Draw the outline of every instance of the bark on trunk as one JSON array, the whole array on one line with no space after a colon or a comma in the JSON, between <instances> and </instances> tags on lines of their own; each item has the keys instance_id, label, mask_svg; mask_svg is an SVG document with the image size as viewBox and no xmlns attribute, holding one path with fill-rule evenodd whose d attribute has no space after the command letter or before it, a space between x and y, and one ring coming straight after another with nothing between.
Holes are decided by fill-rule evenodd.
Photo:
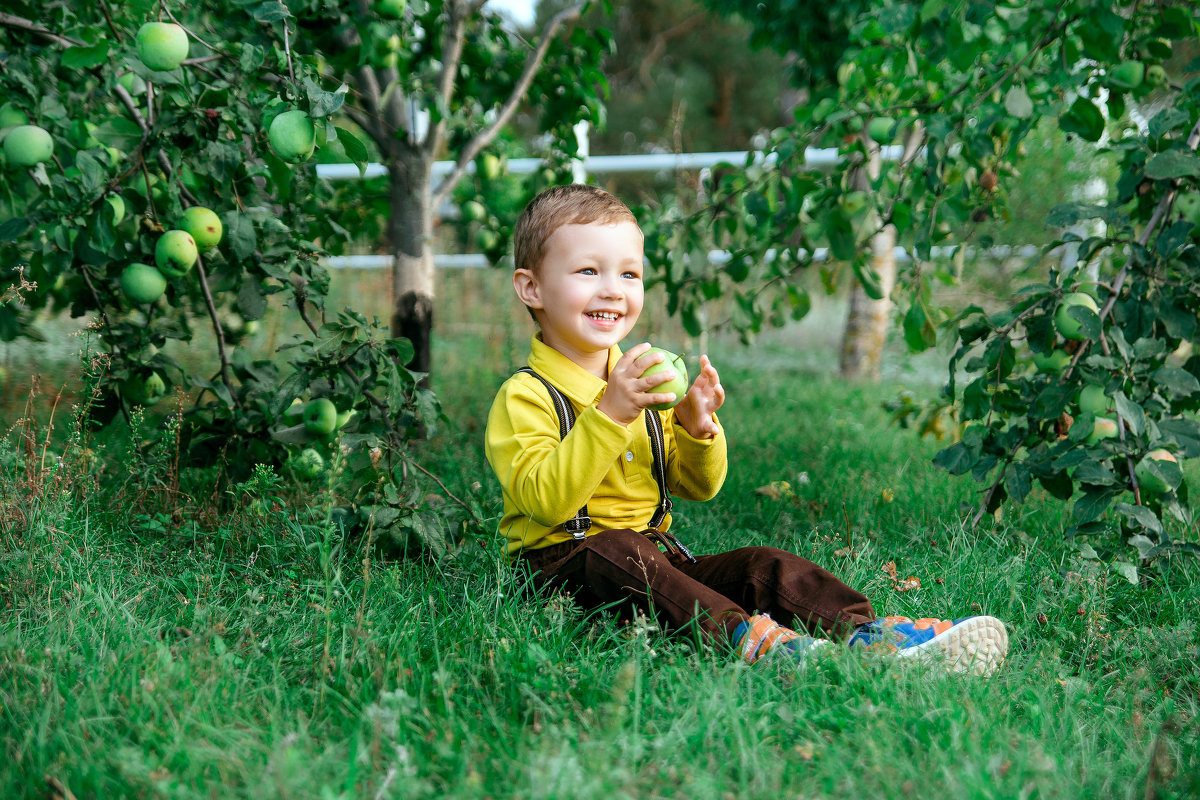
<instances>
[{"instance_id":1,"label":"bark on trunk","mask_svg":"<svg viewBox=\"0 0 1200 800\"><path fill-rule=\"evenodd\" d=\"M432 222L429 166L418 157L408 160L394 159L389 164L390 198L389 206L388 235L394 257L393 272L393 289L394 307L391 322L392 336L408 338L414 346L414 357L408 368L421 373L430 373L435 285L435 275L432 248Z\"/></svg>"},{"instance_id":2,"label":"bark on trunk","mask_svg":"<svg viewBox=\"0 0 1200 800\"><path fill-rule=\"evenodd\" d=\"M849 309L843 337L840 361L840 373L842 377L879 381L883 347L887 337L891 305L890 294L896 279L896 265L894 255L896 236L895 228L888 225L873 235L870 241L872 253L872 267L878 276L884 293L883 299L873 300L867 296L860 284L856 282L851 292ZM870 191L870 181L879 178L882 164L878 145L863 134L871 155L865 167L858 170L852 179L856 189Z\"/></svg>"},{"instance_id":3,"label":"bark on trunk","mask_svg":"<svg viewBox=\"0 0 1200 800\"><path fill-rule=\"evenodd\" d=\"M851 292L849 309L843 339L840 363L840 374L844 377L880 381L883 349L891 326L890 315L892 304L890 293L896 282L896 263L894 254L895 228L888 226L871 238L872 266L879 277L886 296L880 300L873 300L867 296L860 285L856 283Z\"/></svg>"}]
</instances>

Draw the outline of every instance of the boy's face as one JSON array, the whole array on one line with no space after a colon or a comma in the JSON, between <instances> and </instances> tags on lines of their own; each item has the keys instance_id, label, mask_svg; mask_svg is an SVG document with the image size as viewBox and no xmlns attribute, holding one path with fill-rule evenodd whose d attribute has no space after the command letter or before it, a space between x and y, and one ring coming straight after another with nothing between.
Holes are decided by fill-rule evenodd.
<instances>
[{"instance_id":1,"label":"boy's face","mask_svg":"<svg viewBox=\"0 0 1200 800\"><path fill-rule=\"evenodd\" d=\"M596 363L607 364L608 349L623 339L635 325L643 306L643 235L635 223L625 221L616 223L569 224L558 227L546 241L543 260L536 270L520 269L514 271L514 287L522 301L533 310L541 329L544 342L586 368Z\"/></svg>"}]
</instances>

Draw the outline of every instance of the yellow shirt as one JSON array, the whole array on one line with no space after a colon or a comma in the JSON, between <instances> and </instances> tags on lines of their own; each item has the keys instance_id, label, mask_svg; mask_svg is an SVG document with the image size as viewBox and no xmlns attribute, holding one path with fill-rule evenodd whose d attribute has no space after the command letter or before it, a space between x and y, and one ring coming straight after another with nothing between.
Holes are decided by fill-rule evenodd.
<instances>
[{"instance_id":1,"label":"yellow shirt","mask_svg":"<svg viewBox=\"0 0 1200 800\"><path fill-rule=\"evenodd\" d=\"M528 365L549 381L571 402L578 420L560 443L557 415L546 388L533 376L519 372L504 382L490 409L485 436L485 452L503 490L504 514L500 526L509 554L572 540L562 526L586 503L592 523L587 535L618 528L645 530L659 503L659 490L652 471L652 455L644 416L623 427L595 407L607 384L534 336ZM663 424L668 492L691 501L713 498L723 483L727 469L726 441L723 433L705 441L692 438L675 419L673 411L659 412ZM608 355L610 371L622 354L615 345ZM671 524L670 514L659 527L665 531Z\"/></svg>"}]
</instances>

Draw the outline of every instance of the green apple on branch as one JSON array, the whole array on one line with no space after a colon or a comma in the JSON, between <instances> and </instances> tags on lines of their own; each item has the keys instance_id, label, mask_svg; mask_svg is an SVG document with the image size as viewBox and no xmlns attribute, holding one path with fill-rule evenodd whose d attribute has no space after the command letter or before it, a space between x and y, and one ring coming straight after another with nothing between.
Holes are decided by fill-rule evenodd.
<instances>
[{"instance_id":1,"label":"green apple on branch","mask_svg":"<svg viewBox=\"0 0 1200 800\"><path fill-rule=\"evenodd\" d=\"M316 449L309 447L303 449L299 454L289 459L289 463L298 477L305 480L310 480L320 477L325 469L325 459Z\"/></svg>"},{"instance_id":2,"label":"green apple on branch","mask_svg":"<svg viewBox=\"0 0 1200 800\"><path fill-rule=\"evenodd\" d=\"M1162 447L1148 451L1135 467L1134 473L1142 490L1155 494L1162 494L1178 488L1182 478L1175 455Z\"/></svg>"},{"instance_id":3,"label":"green apple on branch","mask_svg":"<svg viewBox=\"0 0 1200 800\"><path fill-rule=\"evenodd\" d=\"M217 214L210 209L200 206L191 206L184 213L181 228L189 233L200 250L209 250L215 247L220 243L223 233L223 225Z\"/></svg>"},{"instance_id":4,"label":"green apple on branch","mask_svg":"<svg viewBox=\"0 0 1200 800\"><path fill-rule=\"evenodd\" d=\"M1101 415L1110 410L1111 404L1103 386L1096 384L1088 384L1081 388L1077 394L1076 401L1081 412L1091 413L1095 415Z\"/></svg>"},{"instance_id":5,"label":"green apple on branch","mask_svg":"<svg viewBox=\"0 0 1200 800\"><path fill-rule=\"evenodd\" d=\"M155 260L158 267L163 273L172 277L181 277L189 271L197 261L198 251L196 243L191 234L184 230L175 229L166 232L159 238L155 248Z\"/></svg>"},{"instance_id":6,"label":"green apple on branch","mask_svg":"<svg viewBox=\"0 0 1200 800\"><path fill-rule=\"evenodd\" d=\"M151 266L141 263L132 263L123 270L120 280L120 285L123 293L134 303L143 304L154 303L165 291L167 282L159 270Z\"/></svg>"},{"instance_id":7,"label":"green apple on branch","mask_svg":"<svg viewBox=\"0 0 1200 800\"><path fill-rule=\"evenodd\" d=\"M1115 420L1105 417L1096 417L1093 425L1093 429L1086 439L1087 444L1097 444L1100 440L1115 438L1119 436L1118 424Z\"/></svg>"},{"instance_id":8,"label":"green apple on branch","mask_svg":"<svg viewBox=\"0 0 1200 800\"><path fill-rule=\"evenodd\" d=\"M1032 352L1032 361L1039 372L1050 374L1061 373L1070 363L1072 355L1060 348L1056 348L1047 353Z\"/></svg>"},{"instance_id":9,"label":"green apple on branch","mask_svg":"<svg viewBox=\"0 0 1200 800\"><path fill-rule=\"evenodd\" d=\"M318 436L328 436L337 430L338 410L332 401L327 398L318 398L309 402L303 413L303 422L309 433Z\"/></svg>"},{"instance_id":10,"label":"green apple on branch","mask_svg":"<svg viewBox=\"0 0 1200 800\"><path fill-rule=\"evenodd\" d=\"M147 68L157 71L170 71L179 67L188 56L189 44L187 35L182 27L174 23L148 22L140 27L135 37L137 56Z\"/></svg>"},{"instance_id":11,"label":"green apple on branch","mask_svg":"<svg viewBox=\"0 0 1200 800\"><path fill-rule=\"evenodd\" d=\"M10 129L3 139L3 151L8 164L15 167L29 167L51 159L54 151L54 140L46 130L37 125L19 125Z\"/></svg>"},{"instance_id":12,"label":"green apple on branch","mask_svg":"<svg viewBox=\"0 0 1200 800\"><path fill-rule=\"evenodd\" d=\"M268 137L272 148L281 159L290 163L298 163L307 160L314 152L316 145L316 129L312 119L302 110L294 109L283 112L274 118L268 127Z\"/></svg>"},{"instance_id":13,"label":"green apple on branch","mask_svg":"<svg viewBox=\"0 0 1200 800\"><path fill-rule=\"evenodd\" d=\"M1089 294L1082 292L1072 292L1065 295L1054 316L1054 323L1058 333L1066 339L1079 341L1088 338L1083 331L1081 322L1070 311L1075 308L1084 308L1095 314L1099 314L1099 308L1094 298Z\"/></svg>"}]
</instances>

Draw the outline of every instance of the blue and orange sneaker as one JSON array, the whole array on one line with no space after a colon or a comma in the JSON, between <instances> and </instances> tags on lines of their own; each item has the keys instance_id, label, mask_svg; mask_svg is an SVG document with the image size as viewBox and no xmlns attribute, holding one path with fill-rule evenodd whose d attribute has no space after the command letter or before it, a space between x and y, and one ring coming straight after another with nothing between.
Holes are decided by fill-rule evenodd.
<instances>
[{"instance_id":1,"label":"blue and orange sneaker","mask_svg":"<svg viewBox=\"0 0 1200 800\"><path fill-rule=\"evenodd\" d=\"M952 671L980 675L991 675L1006 657L1008 646L1007 632L1003 623L994 617L979 616L950 620L927 618L914 620L901 616L888 616L860 626L855 631L847 643L851 648L860 647L894 653L897 657L939 660Z\"/></svg>"},{"instance_id":2,"label":"blue and orange sneaker","mask_svg":"<svg viewBox=\"0 0 1200 800\"><path fill-rule=\"evenodd\" d=\"M796 661L803 663L809 652L815 648L830 643L825 639L818 639L804 635L778 624L766 614L752 616L738 625L732 638L734 646L747 663L754 663L776 647L788 652Z\"/></svg>"}]
</instances>

